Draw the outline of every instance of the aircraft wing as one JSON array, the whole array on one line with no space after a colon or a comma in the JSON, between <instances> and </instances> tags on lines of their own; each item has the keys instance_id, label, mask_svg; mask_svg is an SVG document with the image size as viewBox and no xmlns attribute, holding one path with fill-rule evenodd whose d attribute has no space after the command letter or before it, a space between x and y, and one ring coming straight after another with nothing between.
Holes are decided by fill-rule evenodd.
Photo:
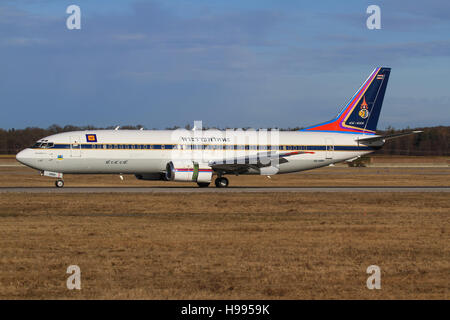
<instances>
[{"instance_id":1,"label":"aircraft wing","mask_svg":"<svg viewBox=\"0 0 450 320\"><path fill-rule=\"evenodd\" d=\"M380 142L385 142L383 141L394 139L399 137L406 136L414 134L422 133L424 131L412 131L410 132L400 133L387 135L381 136L372 137L362 138L357 139L356 141L364 144L366 143L371 144L369 143Z\"/></svg>"},{"instance_id":2,"label":"aircraft wing","mask_svg":"<svg viewBox=\"0 0 450 320\"><path fill-rule=\"evenodd\" d=\"M254 155L239 157L217 160L210 161L208 164L213 170L218 171L232 172L236 173L243 172L251 168L257 169L271 166L275 162L279 164L287 162L285 158L293 155L308 154L312 154L315 152L307 151L291 151L287 152L262 152Z\"/></svg>"}]
</instances>

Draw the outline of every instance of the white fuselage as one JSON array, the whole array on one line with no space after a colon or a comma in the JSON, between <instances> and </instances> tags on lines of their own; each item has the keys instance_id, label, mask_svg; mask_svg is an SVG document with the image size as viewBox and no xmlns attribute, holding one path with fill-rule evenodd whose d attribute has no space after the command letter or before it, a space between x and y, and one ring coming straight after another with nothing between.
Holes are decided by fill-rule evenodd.
<instances>
[{"instance_id":1,"label":"white fuselage","mask_svg":"<svg viewBox=\"0 0 450 320\"><path fill-rule=\"evenodd\" d=\"M266 137L259 137L259 131L255 131L251 134L241 130L232 131L154 130L94 130L59 133L42 139L37 142L45 144L40 147L36 145L21 151L17 156L18 160L28 166L38 170L65 173L143 174L150 173L164 173L168 162L172 160L185 159L208 163L209 161L255 154L269 149L281 152L300 150L311 152L290 156L278 164L278 173L288 173L316 168L354 158L374 151L374 148L358 144L357 140L362 134L323 132L281 131L273 134L266 130ZM259 170L251 169L243 174L258 174Z\"/></svg>"}]
</instances>

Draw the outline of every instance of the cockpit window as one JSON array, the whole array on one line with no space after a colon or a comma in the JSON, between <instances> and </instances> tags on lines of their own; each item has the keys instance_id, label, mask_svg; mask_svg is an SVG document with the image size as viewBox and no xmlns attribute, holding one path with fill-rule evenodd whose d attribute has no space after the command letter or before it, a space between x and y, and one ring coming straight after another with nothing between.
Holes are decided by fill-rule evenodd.
<instances>
[{"instance_id":1,"label":"cockpit window","mask_svg":"<svg viewBox=\"0 0 450 320\"><path fill-rule=\"evenodd\" d=\"M52 142L37 142L31 147L34 148L50 148L54 147L54 143Z\"/></svg>"}]
</instances>

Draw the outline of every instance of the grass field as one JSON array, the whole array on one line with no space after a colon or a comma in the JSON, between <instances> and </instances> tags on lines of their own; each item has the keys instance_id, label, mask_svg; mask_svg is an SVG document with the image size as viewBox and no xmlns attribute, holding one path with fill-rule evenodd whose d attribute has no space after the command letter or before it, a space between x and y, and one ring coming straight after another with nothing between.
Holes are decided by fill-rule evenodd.
<instances>
[{"instance_id":1,"label":"grass field","mask_svg":"<svg viewBox=\"0 0 450 320\"><path fill-rule=\"evenodd\" d=\"M52 194L0 193L0 299L66 299L77 298L100 299L330 299L449 299L450 277L450 202L449 193L288 193L78 194ZM264 186L294 186L399 185L448 186L450 168L362 168L328 167L298 174L274 176L270 180L263 177L231 177L231 185ZM51 186L53 182L26 167L0 167L0 186ZM66 186L119 185L160 185L164 182L144 182L127 175L123 182L116 176L83 175L76 176L66 175ZM381 290L367 290L366 285L366 267L374 264L381 268ZM66 289L67 267L76 264L81 268L81 291Z\"/></svg>"},{"instance_id":2,"label":"grass field","mask_svg":"<svg viewBox=\"0 0 450 320\"><path fill-rule=\"evenodd\" d=\"M316 186L450 186L450 167L389 167L349 168L345 166L335 166L322 168L293 174L275 175L269 179L264 176L227 176L230 181L230 186L249 187L255 186L276 187L290 187L297 186L301 187ZM188 183L157 181L144 181L138 180L132 175L124 175L123 181L116 175L69 175L64 175L65 185L78 187L83 186L140 186L144 187L153 186L196 186L196 183ZM40 176L38 171L22 166L7 166L7 162L0 162L0 181L0 187L54 186L54 179L47 177ZM15 160L11 160L10 165L16 165Z\"/></svg>"},{"instance_id":3,"label":"grass field","mask_svg":"<svg viewBox=\"0 0 450 320\"><path fill-rule=\"evenodd\" d=\"M234 298L238 299L373 298L447 299L450 282L449 194L437 193L421 194L341 194L337 193L297 194L264 194L158 194L150 195L84 194L62 195L34 194L1 194L0 235L0 298L100 298L199 299ZM79 265L82 273L82 289L76 292L65 289L66 267L73 264ZM366 268L373 264L380 266L382 274L382 289L373 291L366 288Z\"/></svg>"}]
</instances>

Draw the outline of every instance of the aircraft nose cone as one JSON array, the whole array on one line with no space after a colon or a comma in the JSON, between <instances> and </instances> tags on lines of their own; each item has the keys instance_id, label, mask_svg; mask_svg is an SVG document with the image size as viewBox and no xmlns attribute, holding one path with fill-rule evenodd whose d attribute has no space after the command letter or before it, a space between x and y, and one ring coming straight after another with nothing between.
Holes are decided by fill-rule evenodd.
<instances>
[{"instance_id":1,"label":"aircraft nose cone","mask_svg":"<svg viewBox=\"0 0 450 320\"><path fill-rule=\"evenodd\" d=\"M21 151L16 155L16 160L21 163L22 163L22 161L24 158L24 151L25 150Z\"/></svg>"},{"instance_id":2,"label":"aircraft nose cone","mask_svg":"<svg viewBox=\"0 0 450 320\"><path fill-rule=\"evenodd\" d=\"M30 158L29 155L29 150L26 149L21 151L16 155L16 160L21 163L25 165L29 165Z\"/></svg>"}]
</instances>

